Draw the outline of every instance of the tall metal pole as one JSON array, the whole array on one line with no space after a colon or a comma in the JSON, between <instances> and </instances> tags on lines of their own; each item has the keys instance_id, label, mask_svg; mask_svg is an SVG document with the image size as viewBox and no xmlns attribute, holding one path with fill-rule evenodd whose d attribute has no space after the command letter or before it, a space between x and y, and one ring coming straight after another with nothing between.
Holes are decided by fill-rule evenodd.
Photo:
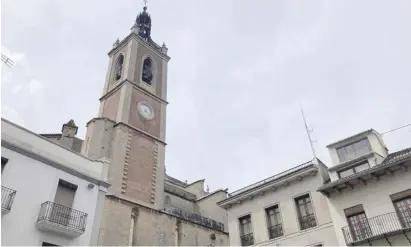
<instances>
[{"instance_id":1,"label":"tall metal pole","mask_svg":"<svg viewBox=\"0 0 411 247\"><path fill-rule=\"evenodd\" d=\"M301 103L300 105L301 111L304 123L304 124L308 138L312 152L315 159L317 158L315 150L313 145L313 141L311 137L311 133L309 132L313 131L308 129L310 128L308 128L306 120L303 109L302 108Z\"/></svg>"},{"instance_id":2,"label":"tall metal pole","mask_svg":"<svg viewBox=\"0 0 411 247\"><path fill-rule=\"evenodd\" d=\"M1 54L1 59L5 64L11 68L12 67L15 65L15 62L8 57L2 53Z\"/></svg>"}]
</instances>

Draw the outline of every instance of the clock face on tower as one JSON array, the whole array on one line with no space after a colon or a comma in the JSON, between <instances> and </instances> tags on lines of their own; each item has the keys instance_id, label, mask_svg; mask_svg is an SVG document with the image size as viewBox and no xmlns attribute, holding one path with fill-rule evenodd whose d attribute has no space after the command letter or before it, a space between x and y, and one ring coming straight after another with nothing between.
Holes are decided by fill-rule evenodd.
<instances>
[{"instance_id":1,"label":"clock face on tower","mask_svg":"<svg viewBox=\"0 0 411 247\"><path fill-rule=\"evenodd\" d=\"M144 118L148 120L149 120L153 119L154 115L154 112L151 106L150 106L145 102L139 102L138 105L138 110L140 115Z\"/></svg>"}]
</instances>

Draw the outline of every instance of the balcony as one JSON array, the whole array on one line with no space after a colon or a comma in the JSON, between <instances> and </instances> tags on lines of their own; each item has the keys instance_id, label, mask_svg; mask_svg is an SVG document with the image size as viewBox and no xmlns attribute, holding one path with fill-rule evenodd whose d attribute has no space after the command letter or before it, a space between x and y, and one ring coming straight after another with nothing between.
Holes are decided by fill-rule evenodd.
<instances>
[{"instance_id":1,"label":"balcony","mask_svg":"<svg viewBox=\"0 0 411 247\"><path fill-rule=\"evenodd\" d=\"M186 212L179 208L174 207L171 209L165 209L166 212L173 215L184 219L191 222L216 230L224 232L224 224L200 215L195 213L187 212Z\"/></svg>"},{"instance_id":2,"label":"balcony","mask_svg":"<svg viewBox=\"0 0 411 247\"><path fill-rule=\"evenodd\" d=\"M37 222L37 227L41 230L45 231L49 231L65 235L68 237L77 237L84 233L86 225L87 218L87 214L71 208L48 201L42 204L41 207Z\"/></svg>"},{"instance_id":3,"label":"balcony","mask_svg":"<svg viewBox=\"0 0 411 247\"><path fill-rule=\"evenodd\" d=\"M9 213L11 209L16 193L16 191L6 187L2 186L1 195L1 206L2 216Z\"/></svg>"},{"instance_id":4,"label":"balcony","mask_svg":"<svg viewBox=\"0 0 411 247\"><path fill-rule=\"evenodd\" d=\"M268 228L269 234L269 238L272 239L279 237L283 235L283 229L282 224L279 224L272 226Z\"/></svg>"},{"instance_id":5,"label":"balcony","mask_svg":"<svg viewBox=\"0 0 411 247\"><path fill-rule=\"evenodd\" d=\"M370 218L365 221L360 222L343 227L342 231L347 245L358 245L366 242L370 242L377 239L386 238L388 242L387 236L392 236L397 234L401 234L407 231L411 231L411 212L401 214L401 216L394 212Z\"/></svg>"},{"instance_id":6,"label":"balcony","mask_svg":"<svg viewBox=\"0 0 411 247\"><path fill-rule=\"evenodd\" d=\"M250 234L243 235L239 238L241 238L241 245L244 246L249 246L254 244L254 240L253 233L248 233Z\"/></svg>"},{"instance_id":7,"label":"balcony","mask_svg":"<svg viewBox=\"0 0 411 247\"><path fill-rule=\"evenodd\" d=\"M299 219L301 230L303 230L314 227L318 224L316 224L316 219L314 214L310 214L305 216L299 218Z\"/></svg>"}]
</instances>

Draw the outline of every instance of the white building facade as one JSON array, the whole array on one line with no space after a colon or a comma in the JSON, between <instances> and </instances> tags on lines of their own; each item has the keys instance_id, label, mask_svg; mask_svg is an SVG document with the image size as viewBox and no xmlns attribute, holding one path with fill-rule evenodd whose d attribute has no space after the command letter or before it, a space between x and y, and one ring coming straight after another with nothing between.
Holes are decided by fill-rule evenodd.
<instances>
[{"instance_id":1,"label":"white building facade","mask_svg":"<svg viewBox=\"0 0 411 247\"><path fill-rule=\"evenodd\" d=\"M328 209L327 198L317 191L318 187L328 180L327 167L318 159L313 160L229 194L228 198L217 203L228 211L228 227L231 246L245 246L249 245L272 246L329 246L338 245L330 213Z\"/></svg>"},{"instance_id":2,"label":"white building facade","mask_svg":"<svg viewBox=\"0 0 411 247\"><path fill-rule=\"evenodd\" d=\"M104 198L108 187L107 178L108 162L104 160L92 160L2 118L1 152L2 166L1 178L2 182L2 213L1 226L2 245L63 246L83 246L96 245L98 238L100 221L104 206Z\"/></svg>"},{"instance_id":3,"label":"white building facade","mask_svg":"<svg viewBox=\"0 0 411 247\"><path fill-rule=\"evenodd\" d=\"M331 156L332 164L328 170L331 181L320 187L318 191L324 194L328 199L330 211L339 245L370 246L411 246L411 148L389 154L380 134L372 129L331 144L327 147Z\"/></svg>"}]
</instances>

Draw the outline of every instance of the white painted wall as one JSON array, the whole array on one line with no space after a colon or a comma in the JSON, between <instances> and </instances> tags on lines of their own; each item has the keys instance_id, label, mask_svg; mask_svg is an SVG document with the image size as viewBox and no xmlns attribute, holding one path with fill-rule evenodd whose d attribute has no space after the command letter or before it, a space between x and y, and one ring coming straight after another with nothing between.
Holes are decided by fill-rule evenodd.
<instances>
[{"instance_id":1,"label":"white painted wall","mask_svg":"<svg viewBox=\"0 0 411 247\"><path fill-rule=\"evenodd\" d=\"M108 162L94 161L60 146L28 130L2 119L2 140L1 155L9 160L1 175L2 185L16 191L13 204L9 213L2 216L2 245L26 245L37 246L45 242L60 245L75 245L79 246L90 245L91 238L95 239L98 231L104 200L100 200L105 195L107 188L98 185L99 181L107 181ZM53 202L58 184L60 178L78 186L72 208L88 214L85 232L79 237L69 239L55 233L48 233L38 230L36 226L41 204L47 201ZM5 147L8 142L16 146L54 161L71 170L76 170L72 174L24 155ZM87 189L90 183L94 184L94 189ZM84 174L89 181L77 174Z\"/></svg>"},{"instance_id":2,"label":"white painted wall","mask_svg":"<svg viewBox=\"0 0 411 247\"><path fill-rule=\"evenodd\" d=\"M230 245L237 246L241 245L239 230L239 223L238 218L251 213L255 244L262 245L274 245L279 242L282 245L309 245L317 243L322 243L325 245L337 245L337 240L332 226L331 217L328 208L326 198L316 191L319 186L322 185L322 180L319 172L314 176L306 177L301 181L292 183L287 187L282 187L273 192L268 192L261 196L254 197L254 198L235 205L228 209L228 226L230 237ZM299 228L298 218L294 198L305 194L309 192L312 200L317 221L317 227L315 227L301 231ZM266 208L275 204L279 204L283 224L284 236L277 238L273 240L269 240L265 211Z\"/></svg>"},{"instance_id":3,"label":"white painted wall","mask_svg":"<svg viewBox=\"0 0 411 247\"><path fill-rule=\"evenodd\" d=\"M1 152L2 156L7 157L9 160L2 174L2 186L8 187L17 191L10 213L2 217L2 245L40 245L44 241L59 245L90 245L95 210L99 191L98 185L91 190L87 188L89 182L25 156L2 147ZM72 208L88 214L85 233L80 236L71 240L65 238L57 234L41 232L36 227L36 223L39 213L41 204L47 201L53 201L56 191L59 179L65 180L78 186Z\"/></svg>"},{"instance_id":4,"label":"white painted wall","mask_svg":"<svg viewBox=\"0 0 411 247\"><path fill-rule=\"evenodd\" d=\"M367 218L369 218L389 213L395 212L394 206L390 198L391 195L411 188L411 169L406 172L402 171L395 172L394 176L387 176L381 177L379 181L368 181L367 185L363 185L354 187L354 190L345 190L340 194L333 193L329 199L328 199L330 211L332 215L333 221L339 244L345 245L344 237L341 229L348 224L344 213L344 209L361 204L363 205ZM388 245L386 242L382 245ZM401 245L405 246L408 244L403 244Z\"/></svg>"}]
</instances>

